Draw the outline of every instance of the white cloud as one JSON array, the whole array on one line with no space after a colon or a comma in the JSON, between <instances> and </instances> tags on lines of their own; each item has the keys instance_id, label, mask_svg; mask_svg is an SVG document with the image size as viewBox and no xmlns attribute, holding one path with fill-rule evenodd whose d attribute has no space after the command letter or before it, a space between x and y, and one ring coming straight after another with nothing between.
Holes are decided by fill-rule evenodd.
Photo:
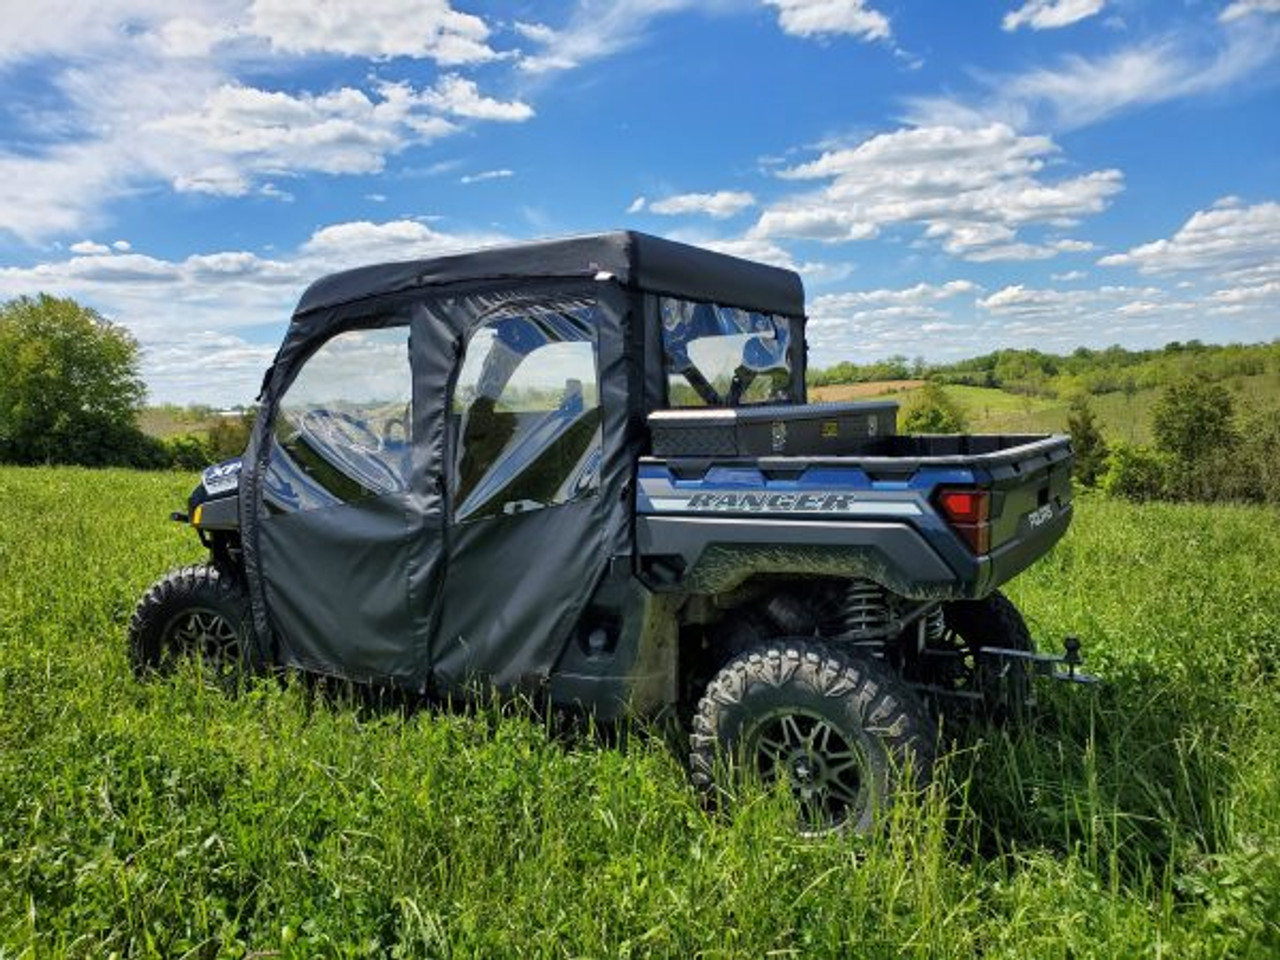
<instances>
[{"instance_id":1,"label":"white cloud","mask_svg":"<svg viewBox=\"0 0 1280 960\"><path fill-rule=\"evenodd\" d=\"M500 179L506 179L514 176L514 170L503 168L484 171L475 174L465 175L460 178L459 182L466 185Z\"/></svg>"},{"instance_id":2,"label":"white cloud","mask_svg":"<svg viewBox=\"0 0 1280 960\"><path fill-rule=\"evenodd\" d=\"M173 18L173 5L165 0L99 0L95 2L67 2L48 3L5 3L3 9L4 27L0 32L0 64L42 56L73 57L119 45L122 25L129 24L140 30L153 29ZM196 9L214 6L203 0L191 0L190 7Z\"/></svg>"},{"instance_id":3,"label":"white cloud","mask_svg":"<svg viewBox=\"0 0 1280 960\"><path fill-rule=\"evenodd\" d=\"M523 38L539 43L547 44L553 41L556 35L555 31L547 25L541 23L517 21L511 27Z\"/></svg>"},{"instance_id":4,"label":"white cloud","mask_svg":"<svg viewBox=\"0 0 1280 960\"><path fill-rule=\"evenodd\" d=\"M73 244L68 248L72 253L80 255L93 255L106 254L110 253L110 247L89 240L85 240Z\"/></svg>"},{"instance_id":5,"label":"white cloud","mask_svg":"<svg viewBox=\"0 0 1280 960\"><path fill-rule=\"evenodd\" d=\"M156 120L143 129L186 144L182 168L169 171L177 190L243 196L257 177L311 171L333 174L373 173L383 169L386 156L414 142L425 142L453 131L451 122L417 109L412 92L403 87L386 85L373 98L361 91L346 87L323 95L294 95L228 84L211 93L198 110Z\"/></svg>"},{"instance_id":6,"label":"white cloud","mask_svg":"<svg viewBox=\"0 0 1280 960\"><path fill-rule=\"evenodd\" d=\"M573 15L557 30L543 24L517 23L513 28L523 37L538 45L534 52L521 56L520 69L533 74L544 74L572 69L615 54L643 40L650 24L656 19L686 10L706 15L738 13L762 2L777 11L780 28L788 34L805 37L853 36L866 41L888 40L892 31L888 17L868 6L867 0L756 0L749 4L744 0L578 0Z\"/></svg>"},{"instance_id":7,"label":"white cloud","mask_svg":"<svg viewBox=\"0 0 1280 960\"><path fill-rule=\"evenodd\" d=\"M355 221L328 226L314 233L300 248L298 260L314 274L375 262L423 258L478 248L504 242L509 238L501 234L480 232L458 233L444 233L416 220L398 220L386 222Z\"/></svg>"},{"instance_id":8,"label":"white cloud","mask_svg":"<svg viewBox=\"0 0 1280 960\"><path fill-rule=\"evenodd\" d=\"M1157 287L1104 286L1098 288L1065 290L1029 287L1012 283L975 302L979 308L990 313L1026 317L1056 317L1062 319L1078 317L1092 310L1104 308L1109 311L1134 312L1133 303L1147 303L1159 299L1169 303L1164 291Z\"/></svg>"},{"instance_id":9,"label":"white cloud","mask_svg":"<svg viewBox=\"0 0 1280 960\"><path fill-rule=\"evenodd\" d=\"M647 201L645 196L641 195L636 197L626 209L626 213L631 214L636 214L641 212L646 208Z\"/></svg>"},{"instance_id":10,"label":"white cloud","mask_svg":"<svg viewBox=\"0 0 1280 960\"><path fill-rule=\"evenodd\" d=\"M726 219L756 204L756 199L751 193L740 191L718 191L713 193L692 193L676 195L648 203L647 208L654 213L664 215L703 214L716 219ZM627 212L639 212L642 206Z\"/></svg>"},{"instance_id":11,"label":"white cloud","mask_svg":"<svg viewBox=\"0 0 1280 960\"><path fill-rule=\"evenodd\" d=\"M1006 14L1001 24L1005 31L1013 31L1023 26L1036 30L1054 29L1070 25L1097 14L1105 7L1105 0L1027 0L1022 6Z\"/></svg>"},{"instance_id":12,"label":"white cloud","mask_svg":"<svg viewBox=\"0 0 1280 960\"><path fill-rule=\"evenodd\" d=\"M547 27L524 33L525 37L538 43L541 47L536 53L520 58L520 69L537 74L567 70L612 55L641 40L650 22L656 18L695 6L694 0L605 0L598 2L579 0L575 12L564 27L554 30Z\"/></svg>"},{"instance_id":13,"label":"white cloud","mask_svg":"<svg viewBox=\"0 0 1280 960\"><path fill-rule=\"evenodd\" d=\"M248 31L267 40L273 49L292 54L323 53L357 57L380 58L402 57L429 58L447 66L486 62L499 56L487 43L491 30L482 18L455 10L444 0L253 0L249 13Z\"/></svg>"},{"instance_id":14,"label":"white cloud","mask_svg":"<svg viewBox=\"0 0 1280 960\"><path fill-rule=\"evenodd\" d=\"M1280 301L1280 279L1257 285L1220 289L1212 293L1209 299L1218 304L1235 304L1254 303L1268 301Z\"/></svg>"},{"instance_id":15,"label":"white cloud","mask_svg":"<svg viewBox=\"0 0 1280 960\"><path fill-rule=\"evenodd\" d=\"M1273 14L1280 13L1280 0L1233 0L1221 13L1219 19L1225 23L1235 21L1253 14Z\"/></svg>"},{"instance_id":16,"label":"white cloud","mask_svg":"<svg viewBox=\"0 0 1280 960\"><path fill-rule=\"evenodd\" d=\"M935 303L978 291L979 287L970 280L958 279L939 285L922 282L911 287L898 289L885 288L825 295L815 298L810 305L810 313L815 317L832 317L851 313L871 307L895 306L916 307Z\"/></svg>"},{"instance_id":17,"label":"white cloud","mask_svg":"<svg viewBox=\"0 0 1280 960\"><path fill-rule=\"evenodd\" d=\"M99 226L99 212L113 200L159 180L182 192L227 196L259 195L286 201L293 197L272 180L314 172L332 175L367 174L381 171L389 158L412 146L429 144L458 130L461 122L522 121L533 115L533 109L520 101L504 101L482 95L473 81L449 74L424 91L403 83L376 82L369 91L346 87L319 94L282 92L227 82L216 68L198 61L160 63L141 52L138 57L65 70L56 80L70 104L65 114L84 134L84 139L53 143L41 153L0 153L0 228L30 242ZM156 74L163 72L169 82L156 84Z\"/></svg>"},{"instance_id":18,"label":"white cloud","mask_svg":"<svg viewBox=\"0 0 1280 960\"><path fill-rule=\"evenodd\" d=\"M473 119L507 122L521 122L533 118L534 112L529 105L520 101L501 101L481 95L475 82L452 74L440 78L433 88L424 92L418 100L442 113Z\"/></svg>"},{"instance_id":19,"label":"white cloud","mask_svg":"<svg viewBox=\"0 0 1280 960\"><path fill-rule=\"evenodd\" d=\"M781 29L788 34L805 37L845 34L855 36L865 40L888 40L891 34L890 22L885 15L867 6L865 0L763 0L767 4L777 9Z\"/></svg>"},{"instance_id":20,"label":"white cloud","mask_svg":"<svg viewBox=\"0 0 1280 960\"><path fill-rule=\"evenodd\" d=\"M1021 136L1004 124L991 124L974 130L943 126L900 130L874 136L854 147L828 150L815 160L778 172L781 179L796 181L827 180L822 188L783 199L765 210L750 235L763 238L798 238L838 243L873 238L889 225L922 224L925 238L940 242L947 252L973 260L1043 258L1087 248L1082 240L1058 239L1035 244L1019 239L1019 230L1036 224L1064 228L1104 209L1123 184L1121 172L1107 169L1047 183L1041 176L1046 165L1059 151L1050 138Z\"/></svg>"},{"instance_id":21,"label":"white cloud","mask_svg":"<svg viewBox=\"0 0 1280 960\"><path fill-rule=\"evenodd\" d=\"M319 230L290 255L270 259L254 252L229 250L169 260L136 253L88 253L26 267L0 268L0 300L43 292L76 298L130 329L143 347L143 373L155 401L231 403L251 401L298 297L308 283L329 272L369 263L429 257L504 242L507 237L485 232L444 232L416 221L401 220L379 223L365 221L335 224Z\"/></svg>"},{"instance_id":22,"label":"white cloud","mask_svg":"<svg viewBox=\"0 0 1280 960\"><path fill-rule=\"evenodd\" d=\"M1158 240L1135 247L1126 252L1105 256L1098 261L1100 265L1114 267L1132 267L1144 274L1155 275L1185 272L1209 272L1219 276L1263 279L1280 276L1280 202L1265 202L1249 206L1231 198L1209 209L1195 212L1171 238Z\"/></svg>"},{"instance_id":23,"label":"white cloud","mask_svg":"<svg viewBox=\"0 0 1280 960\"><path fill-rule=\"evenodd\" d=\"M996 120L1018 128L1069 130L1097 123L1126 110L1214 92L1231 87L1273 62L1280 50L1280 27L1269 24L1248 30L1234 29L1194 46L1186 36L1165 37L1094 57L1070 55L1052 66L1037 67L1022 73L981 75L980 88L972 97L928 96L908 99L908 119L917 125L956 124L979 126Z\"/></svg>"},{"instance_id":24,"label":"white cloud","mask_svg":"<svg viewBox=\"0 0 1280 960\"><path fill-rule=\"evenodd\" d=\"M127 240L115 240L111 245L113 249L119 252L127 252L132 249L132 245Z\"/></svg>"}]
</instances>

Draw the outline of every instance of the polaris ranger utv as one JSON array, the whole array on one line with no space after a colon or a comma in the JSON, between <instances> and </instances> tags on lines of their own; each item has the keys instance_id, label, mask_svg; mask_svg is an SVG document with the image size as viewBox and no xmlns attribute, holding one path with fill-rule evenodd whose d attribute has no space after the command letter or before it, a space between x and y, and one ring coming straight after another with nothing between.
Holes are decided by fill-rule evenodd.
<instances>
[{"instance_id":1,"label":"polaris ranger utv","mask_svg":"<svg viewBox=\"0 0 1280 960\"><path fill-rule=\"evenodd\" d=\"M1070 447L1064 436L898 436L893 403L806 405L803 289L797 274L649 236L615 232L353 270L320 279L305 292L262 387L258 417L244 457L206 470L183 515L210 550L210 561L165 576L143 597L130 627L131 659L141 674L193 653L230 674L280 666L435 698L465 694L476 682L611 718L671 712L689 724L691 778L708 791L738 763L791 785L811 826L863 829L909 775L927 776L935 744L935 717L949 709L1013 710L1030 695L1029 674L1054 671L1058 658L1036 655L1023 618L997 588L1050 549L1071 520Z\"/></svg>"}]
</instances>

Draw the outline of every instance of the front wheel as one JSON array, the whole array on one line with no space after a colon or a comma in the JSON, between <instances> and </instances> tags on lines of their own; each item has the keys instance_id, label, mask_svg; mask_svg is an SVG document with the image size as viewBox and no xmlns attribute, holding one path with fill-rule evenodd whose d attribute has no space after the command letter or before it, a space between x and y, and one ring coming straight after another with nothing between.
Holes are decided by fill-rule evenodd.
<instances>
[{"instance_id":1,"label":"front wheel","mask_svg":"<svg viewBox=\"0 0 1280 960\"><path fill-rule=\"evenodd\" d=\"M716 781L749 770L766 783L786 781L798 801L801 830L810 834L845 828L863 834L873 827L879 814L899 793L929 781L937 736L931 720L916 696L885 663L854 656L808 639L784 639L761 644L734 658L713 678L699 704L693 723L690 763L693 783L710 793L727 786Z\"/></svg>"},{"instance_id":2,"label":"front wheel","mask_svg":"<svg viewBox=\"0 0 1280 960\"><path fill-rule=\"evenodd\" d=\"M171 673L183 659L196 659L210 681L226 689L232 689L247 672L251 618L248 596L238 578L222 566L207 562L173 571L155 583L139 602L129 626L129 649L131 664L137 677Z\"/></svg>"}]
</instances>

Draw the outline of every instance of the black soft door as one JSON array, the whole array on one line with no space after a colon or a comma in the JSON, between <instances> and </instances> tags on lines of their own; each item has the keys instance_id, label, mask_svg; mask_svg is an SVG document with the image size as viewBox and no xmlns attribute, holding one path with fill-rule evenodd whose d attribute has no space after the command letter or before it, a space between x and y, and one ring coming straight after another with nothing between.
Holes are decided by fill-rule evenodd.
<instances>
[{"instance_id":1,"label":"black soft door","mask_svg":"<svg viewBox=\"0 0 1280 960\"><path fill-rule=\"evenodd\" d=\"M446 578L433 644L433 669L439 688L448 690L475 678L511 688L546 678L600 573L604 554L600 501L601 417L597 352L598 311L591 298L568 296L530 298L497 296L453 306L475 311L452 397Z\"/></svg>"},{"instance_id":2,"label":"black soft door","mask_svg":"<svg viewBox=\"0 0 1280 960\"><path fill-rule=\"evenodd\" d=\"M267 439L270 449L261 488L263 507L259 541L266 606L286 663L358 680L405 682L426 679L426 627L423 619L439 563L441 503L437 486L420 453L421 411L416 411L410 347L411 333L419 328L404 316L378 317L333 335L310 353L277 402Z\"/></svg>"}]
</instances>

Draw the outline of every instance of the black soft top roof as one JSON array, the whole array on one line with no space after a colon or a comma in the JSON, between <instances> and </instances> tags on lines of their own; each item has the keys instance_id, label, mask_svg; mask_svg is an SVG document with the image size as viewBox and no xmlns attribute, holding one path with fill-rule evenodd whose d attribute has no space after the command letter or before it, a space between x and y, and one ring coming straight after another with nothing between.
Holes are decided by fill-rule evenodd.
<instances>
[{"instance_id":1,"label":"black soft top roof","mask_svg":"<svg viewBox=\"0 0 1280 960\"><path fill-rule=\"evenodd\" d=\"M799 275L790 271L635 232L621 231L516 244L423 260L372 265L329 275L313 283L303 294L294 317L358 301L412 289L468 282L533 280L551 278L593 278L605 272L627 287L794 317L804 316L804 294Z\"/></svg>"}]
</instances>

